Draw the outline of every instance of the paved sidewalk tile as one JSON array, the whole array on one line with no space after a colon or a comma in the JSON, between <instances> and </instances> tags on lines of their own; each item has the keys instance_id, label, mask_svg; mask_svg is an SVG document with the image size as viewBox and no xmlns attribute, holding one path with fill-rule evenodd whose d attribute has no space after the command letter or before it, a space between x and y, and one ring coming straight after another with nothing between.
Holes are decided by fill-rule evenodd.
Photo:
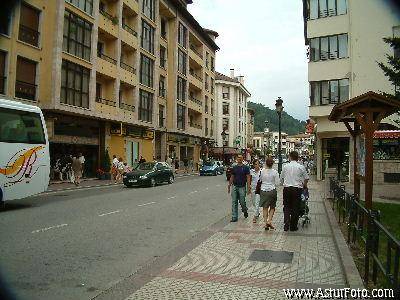
<instances>
[{"instance_id":1,"label":"paved sidewalk tile","mask_svg":"<svg viewBox=\"0 0 400 300\"><path fill-rule=\"evenodd\" d=\"M286 299L282 289L289 288L340 288L346 286L339 256L334 243L333 237L324 208L323 199L319 183L311 182L310 187L310 203L309 201L311 223L295 232L283 232L283 222L282 201L278 204L276 213L274 217L275 231L265 231L261 217L257 224L253 224L251 216L247 219L242 218L236 223L231 223L227 225L156 277L127 298L126 300L143 299ZM278 263L249 261L250 254L257 249L265 250L288 251L293 252L293 259L291 263ZM281 197L282 191L277 194Z\"/></svg>"}]
</instances>

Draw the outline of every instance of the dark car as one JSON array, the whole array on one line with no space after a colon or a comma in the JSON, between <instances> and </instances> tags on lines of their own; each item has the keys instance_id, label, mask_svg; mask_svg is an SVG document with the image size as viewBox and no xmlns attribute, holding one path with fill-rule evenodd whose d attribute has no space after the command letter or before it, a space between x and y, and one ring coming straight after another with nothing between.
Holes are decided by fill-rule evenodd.
<instances>
[{"instance_id":1,"label":"dark car","mask_svg":"<svg viewBox=\"0 0 400 300\"><path fill-rule=\"evenodd\" d=\"M209 161L204 162L204 163L200 170L200 176L208 175L212 175L217 176L220 172L219 167L216 161L211 161L213 160Z\"/></svg>"},{"instance_id":2,"label":"dark car","mask_svg":"<svg viewBox=\"0 0 400 300\"><path fill-rule=\"evenodd\" d=\"M171 185L174 181L174 175L172 170L168 164L163 162L145 162L138 165L133 171L129 172L124 175L123 180L124 185L128 187L139 186L150 186L154 187L156 185L167 181Z\"/></svg>"}]
</instances>

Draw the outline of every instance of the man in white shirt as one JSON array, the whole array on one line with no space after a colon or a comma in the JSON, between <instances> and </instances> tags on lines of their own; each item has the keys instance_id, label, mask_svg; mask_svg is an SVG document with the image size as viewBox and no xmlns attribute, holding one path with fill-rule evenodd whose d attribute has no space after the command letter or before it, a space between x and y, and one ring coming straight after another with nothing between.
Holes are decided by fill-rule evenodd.
<instances>
[{"instance_id":1,"label":"man in white shirt","mask_svg":"<svg viewBox=\"0 0 400 300\"><path fill-rule=\"evenodd\" d=\"M85 168L84 166L85 162L85 158L82 153L79 153L78 158L78 159L80 162L82 166L82 178L83 178L85 174L84 170L85 172Z\"/></svg>"},{"instance_id":2,"label":"man in white shirt","mask_svg":"<svg viewBox=\"0 0 400 300\"><path fill-rule=\"evenodd\" d=\"M298 231L298 223L300 206L301 196L303 188L307 189L307 185L309 178L309 176L304 166L298 163L298 152L294 151L289 153L290 163L284 165L281 174L281 180L284 186L283 193L284 215L284 231Z\"/></svg>"}]
</instances>

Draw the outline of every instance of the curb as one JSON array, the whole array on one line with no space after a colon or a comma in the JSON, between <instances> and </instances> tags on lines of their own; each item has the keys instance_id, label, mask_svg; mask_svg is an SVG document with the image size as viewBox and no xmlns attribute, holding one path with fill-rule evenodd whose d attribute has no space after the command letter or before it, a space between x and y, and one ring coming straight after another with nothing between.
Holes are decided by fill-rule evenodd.
<instances>
[{"instance_id":1,"label":"curb","mask_svg":"<svg viewBox=\"0 0 400 300\"><path fill-rule=\"evenodd\" d=\"M339 254L342 265L342 269L344 273L346 281L349 287L353 289L363 289L364 285L361 277L356 266L351 253L340 229L337 221L333 211L328 203L327 197L323 200L325 211L328 217L329 224L332 232L336 248Z\"/></svg>"}]
</instances>

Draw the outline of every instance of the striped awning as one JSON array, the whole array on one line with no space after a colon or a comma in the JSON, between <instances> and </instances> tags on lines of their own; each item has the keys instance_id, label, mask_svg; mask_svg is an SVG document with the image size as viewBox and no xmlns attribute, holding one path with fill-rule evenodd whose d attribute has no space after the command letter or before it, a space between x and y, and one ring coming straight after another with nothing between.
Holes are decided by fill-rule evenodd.
<instances>
[{"instance_id":1,"label":"striped awning","mask_svg":"<svg viewBox=\"0 0 400 300\"><path fill-rule=\"evenodd\" d=\"M373 137L376 139L393 139L400 138L400 130L383 130L381 131L375 131Z\"/></svg>"}]
</instances>

